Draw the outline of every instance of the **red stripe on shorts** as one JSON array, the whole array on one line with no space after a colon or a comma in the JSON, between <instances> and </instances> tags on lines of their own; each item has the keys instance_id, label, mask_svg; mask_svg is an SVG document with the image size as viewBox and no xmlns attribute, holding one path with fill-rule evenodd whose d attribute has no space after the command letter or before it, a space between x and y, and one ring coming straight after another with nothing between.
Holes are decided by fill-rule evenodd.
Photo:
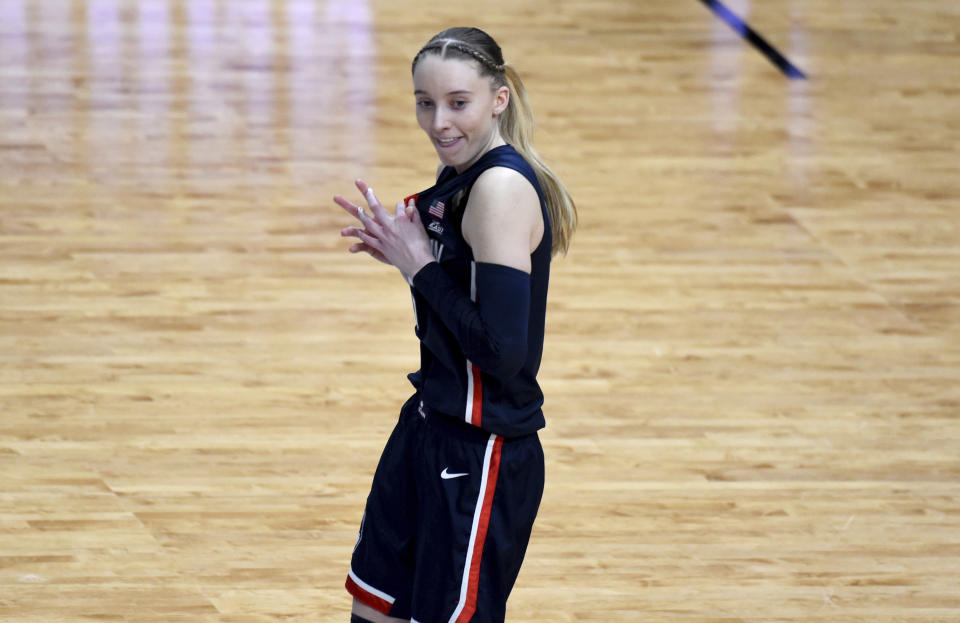
<instances>
[{"instance_id":1,"label":"red stripe on shorts","mask_svg":"<svg viewBox=\"0 0 960 623\"><path fill-rule=\"evenodd\" d=\"M360 602L386 615L389 615L392 604L381 598L368 592L358 585L348 576L346 580L346 590Z\"/></svg>"},{"instance_id":2,"label":"red stripe on shorts","mask_svg":"<svg viewBox=\"0 0 960 623\"><path fill-rule=\"evenodd\" d=\"M499 471L503 441L503 437L497 436L493 447L488 471L486 487L480 519L474 543L472 560L470 564L469 581L465 605L457 619L457 623L467 623L476 611L481 561L489 524Z\"/></svg>"}]
</instances>

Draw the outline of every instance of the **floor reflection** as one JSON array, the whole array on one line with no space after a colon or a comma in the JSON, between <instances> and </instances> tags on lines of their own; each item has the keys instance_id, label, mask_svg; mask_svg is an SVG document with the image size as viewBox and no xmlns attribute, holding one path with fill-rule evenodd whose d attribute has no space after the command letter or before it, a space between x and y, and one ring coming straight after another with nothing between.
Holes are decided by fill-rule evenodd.
<instances>
[{"instance_id":1,"label":"floor reflection","mask_svg":"<svg viewBox=\"0 0 960 623\"><path fill-rule=\"evenodd\" d=\"M60 158L95 176L122 171L125 183L149 185L174 181L193 187L209 184L219 171L248 171L254 180L260 172L295 184L316 180L322 163L348 161L362 167L370 163L373 135L371 108L375 98L373 17L366 1L250 0L242 3L225 0L142 0L125 4L109 0L72 0L58 3L5 0L0 3L0 28L4 73L0 93L0 107L8 137L16 114L28 115L41 125L64 111L71 116L70 134L49 142Z\"/></svg>"}]
</instances>

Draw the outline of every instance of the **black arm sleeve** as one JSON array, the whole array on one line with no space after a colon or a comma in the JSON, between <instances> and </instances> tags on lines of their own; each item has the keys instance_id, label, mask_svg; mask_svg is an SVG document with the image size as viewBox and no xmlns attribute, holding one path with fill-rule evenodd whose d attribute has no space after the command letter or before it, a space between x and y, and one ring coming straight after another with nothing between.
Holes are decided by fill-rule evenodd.
<instances>
[{"instance_id":1,"label":"black arm sleeve","mask_svg":"<svg viewBox=\"0 0 960 623\"><path fill-rule=\"evenodd\" d=\"M475 267L476 302L472 301L468 293L463 292L437 262L430 262L413 277L413 286L418 290L456 338L467 358L484 372L503 378L515 377L527 359L527 338L530 308L530 274L504 265L476 262Z\"/></svg>"}]
</instances>

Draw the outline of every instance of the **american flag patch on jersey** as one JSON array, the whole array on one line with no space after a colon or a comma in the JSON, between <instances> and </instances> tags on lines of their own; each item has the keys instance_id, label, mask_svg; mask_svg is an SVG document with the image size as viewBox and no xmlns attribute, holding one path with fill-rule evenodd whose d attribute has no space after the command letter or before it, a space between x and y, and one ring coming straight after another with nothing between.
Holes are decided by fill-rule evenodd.
<instances>
[{"instance_id":1,"label":"american flag patch on jersey","mask_svg":"<svg viewBox=\"0 0 960 623\"><path fill-rule=\"evenodd\" d=\"M428 212L431 215L439 219L442 219L444 214L445 206L444 202L440 201L433 204L429 207Z\"/></svg>"}]
</instances>

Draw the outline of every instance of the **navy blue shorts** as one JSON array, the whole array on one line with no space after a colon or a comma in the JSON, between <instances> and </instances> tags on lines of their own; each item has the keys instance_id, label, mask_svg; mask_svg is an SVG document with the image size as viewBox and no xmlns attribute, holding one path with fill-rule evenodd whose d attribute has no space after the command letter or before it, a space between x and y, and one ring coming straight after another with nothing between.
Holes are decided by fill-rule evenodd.
<instances>
[{"instance_id":1,"label":"navy blue shorts","mask_svg":"<svg viewBox=\"0 0 960 623\"><path fill-rule=\"evenodd\" d=\"M417 395L404 404L397 424L386 445L375 474L346 583L347 590L361 602L385 614L424 623L503 621L508 596L519 573L543 491L544 465L542 448L536 434L507 439L443 416L423 414Z\"/></svg>"}]
</instances>

